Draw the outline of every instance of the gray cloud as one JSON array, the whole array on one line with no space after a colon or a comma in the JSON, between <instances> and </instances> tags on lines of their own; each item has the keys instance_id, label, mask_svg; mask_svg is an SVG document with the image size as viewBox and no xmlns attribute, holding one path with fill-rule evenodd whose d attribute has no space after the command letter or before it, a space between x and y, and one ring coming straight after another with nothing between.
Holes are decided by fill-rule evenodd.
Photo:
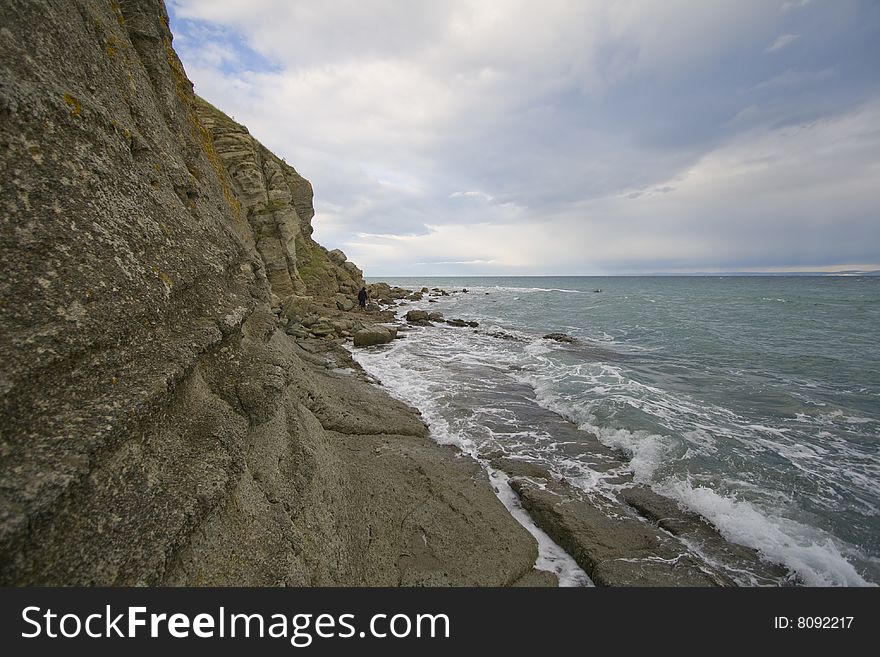
<instances>
[{"instance_id":1,"label":"gray cloud","mask_svg":"<svg viewBox=\"0 0 880 657\"><path fill-rule=\"evenodd\" d=\"M174 40L198 92L233 115L315 184L316 236L330 247L341 247L370 274L443 273L594 273L878 263L877 232L880 91L873 62L880 61L880 10L874 3L845 0L831 4L756 0L732 2L546 2L536 11L533 3L399 2L172 0Z\"/></svg>"}]
</instances>

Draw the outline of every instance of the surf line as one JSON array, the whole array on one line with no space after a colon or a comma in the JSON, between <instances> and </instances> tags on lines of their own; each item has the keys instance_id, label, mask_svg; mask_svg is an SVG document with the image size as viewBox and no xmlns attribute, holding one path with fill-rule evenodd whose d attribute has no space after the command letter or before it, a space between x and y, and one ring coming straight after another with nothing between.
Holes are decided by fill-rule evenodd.
<instances>
[{"instance_id":1,"label":"surf line","mask_svg":"<svg viewBox=\"0 0 880 657\"><path fill-rule=\"evenodd\" d=\"M473 458L479 463L488 474L493 490L512 517L534 537L538 545L538 556L534 565L534 569L552 572L557 576L560 587L572 587L595 586L587 574L576 562L573 557L560 546L536 524L530 515L522 506L517 495L509 484L509 475L493 467L481 459L469 454Z\"/></svg>"}]
</instances>

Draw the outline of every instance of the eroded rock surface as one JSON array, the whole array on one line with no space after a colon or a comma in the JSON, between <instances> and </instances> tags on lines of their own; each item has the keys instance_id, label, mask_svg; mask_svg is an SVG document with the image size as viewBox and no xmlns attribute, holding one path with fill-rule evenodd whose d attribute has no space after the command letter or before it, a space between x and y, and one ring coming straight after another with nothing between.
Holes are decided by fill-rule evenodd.
<instances>
[{"instance_id":1,"label":"eroded rock surface","mask_svg":"<svg viewBox=\"0 0 880 657\"><path fill-rule=\"evenodd\" d=\"M366 381L332 340L357 328L336 297L354 294L363 280L357 266L311 240L312 194L309 182L253 140L246 129L197 99L173 48L165 7L157 0L8 0L0 5L0 208L0 559L0 584L93 585L511 584L532 579L536 543L503 509L477 465L430 441L418 415ZM329 328L328 342L308 338Z\"/></svg>"}]
</instances>

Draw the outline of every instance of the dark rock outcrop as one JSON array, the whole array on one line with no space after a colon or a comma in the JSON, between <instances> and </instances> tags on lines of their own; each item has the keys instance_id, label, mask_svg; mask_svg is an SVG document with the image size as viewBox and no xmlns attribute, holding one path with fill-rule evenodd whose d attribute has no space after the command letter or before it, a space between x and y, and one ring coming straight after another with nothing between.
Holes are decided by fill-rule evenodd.
<instances>
[{"instance_id":1,"label":"dark rock outcrop","mask_svg":"<svg viewBox=\"0 0 880 657\"><path fill-rule=\"evenodd\" d=\"M573 344L578 342L577 339L564 333L554 332L543 336L544 339L547 339L562 343L566 343Z\"/></svg>"}]
</instances>

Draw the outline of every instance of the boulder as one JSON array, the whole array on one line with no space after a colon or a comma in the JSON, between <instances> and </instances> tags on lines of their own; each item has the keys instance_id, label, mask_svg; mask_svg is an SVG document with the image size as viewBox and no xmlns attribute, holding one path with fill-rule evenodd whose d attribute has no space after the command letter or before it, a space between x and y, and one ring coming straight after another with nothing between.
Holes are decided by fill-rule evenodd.
<instances>
[{"instance_id":1,"label":"boulder","mask_svg":"<svg viewBox=\"0 0 880 657\"><path fill-rule=\"evenodd\" d=\"M333 250L329 251L328 255L333 262L338 266L342 266L347 260L347 256L342 251L338 249Z\"/></svg>"},{"instance_id":2,"label":"boulder","mask_svg":"<svg viewBox=\"0 0 880 657\"><path fill-rule=\"evenodd\" d=\"M429 291L430 290L426 287L422 287L420 291L423 294L427 294Z\"/></svg>"},{"instance_id":3,"label":"boulder","mask_svg":"<svg viewBox=\"0 0 880 657\"><path fill-rule=\"evenodd\" d=\"M363 273L353 262L347 261L342 264L342 268L353 278L356 280L361 280L363 277Z\"/></svg>"},{"instance_id":4,"label":"boulder","mask_svg":"<svg viewBox=\"0 0 880 657\"><path fill-rule=\"evenodd\" d=\"M429 315L427 311L421 310L409 310L406 315L406 321L410 323L427 325L429 321Z\"/></svg>"},{"instance_id":5,"label":"boulder","mask_svg":"<svg viewBox=\"0 0 880 657\"><path fill-rule=\"evenodd\" d=\"M311 334L317 337L325 337L337 334L337 327L333 325L334 324L322 317L320 321L312 325L309 329Z\"/></svg>"},{"instance_id":6,"label":"boulder","mask_svg":"<svg viewBox=\"0 0 880 657\"><path fill-rule=\"evenodd\" d=\"M356 305L354 301L343 294L340 293L335 295L335 300L336 306L339 310L344 311L351 311Z\"/></svg>"},{"instance_id":7,"label":"boulder","mask_svg":"<svg viewBox=\"0 0 880 657\"><path fill-rule=\"evenodd\" d=\"M281 315L291 321L298 322L304 317L308 315L313 302L313 297L301 295L289 295L282 301L281 308Z\"/></svg>"},{"instance_id":8,"label":"boulder","mask_svg":"<svg viewBox=\"0 0 880 657\"><path fill-rule=\"evenodd\" d=\"M443 320L443 314L439 312L432 312L428 314L428 319L431 321L435 322L439 322Z\"/></svg>"},{"instance_id":9,"label":"boulder","mask_svg":"<svg viewBox=\"0 0 880 657\"><path fill-rule=\"evenodd\" d=\"M372 327L359 330L353 334L354 345L360 347L371 346L389 343L394 339L395 335L390 331L383 327Z\"/></svg>"}]
</instances>

